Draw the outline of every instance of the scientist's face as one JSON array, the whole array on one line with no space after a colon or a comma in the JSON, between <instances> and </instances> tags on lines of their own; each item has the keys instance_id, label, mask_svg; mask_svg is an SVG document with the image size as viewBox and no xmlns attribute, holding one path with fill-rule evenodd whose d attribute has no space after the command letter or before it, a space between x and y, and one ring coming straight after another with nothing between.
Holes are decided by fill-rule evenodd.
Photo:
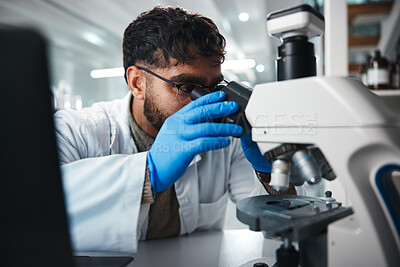
<instances>
[{"instance_id":1,"label":"scientist's face","mask_svg":"<svg viewBox=\"0 0 400 267\"><path fill-rule=\"evenodd\" d=\"M177 88L174 86L151 74L147 73L147 78L144 105L144 114L151 125L152 125L158 132L166 119L192 100L188 97L177 97ZM222 81L223 77L220 64L217 60L211 58L197 57L191 61L191 65L185 64L173 65L166 68L161 68L149 69L150 71L176 84L194 83L204 86L211 86Z\"/></svg>"}]
</instances>

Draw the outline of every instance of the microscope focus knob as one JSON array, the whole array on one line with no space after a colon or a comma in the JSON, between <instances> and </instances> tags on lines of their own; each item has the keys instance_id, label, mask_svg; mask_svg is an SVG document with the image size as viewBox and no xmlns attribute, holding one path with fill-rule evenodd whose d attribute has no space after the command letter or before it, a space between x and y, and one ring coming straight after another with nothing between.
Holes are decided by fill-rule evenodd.
<instances>
[{"instance_id":1,"label":"microscope focus knob","mask_svg":"<svg viewBox=\"0 0 400 267\"><path fill-rule=\"evenodd\" d=\"M325 197L330 198L332 197L332 192L330 191L325 191Z\"/></svg>"}]
</instances>

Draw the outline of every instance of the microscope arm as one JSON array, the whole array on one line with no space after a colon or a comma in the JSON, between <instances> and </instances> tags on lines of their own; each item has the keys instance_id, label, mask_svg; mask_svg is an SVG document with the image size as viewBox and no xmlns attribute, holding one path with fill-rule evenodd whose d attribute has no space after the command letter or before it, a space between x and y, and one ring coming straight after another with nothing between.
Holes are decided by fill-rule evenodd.
<instances>
[{"instance_id":1,"label":"microscope arm","mask_svg":"<svg viewBox=\"0 0 400 267\"><path fill-rule=\"evenodd\" d=\"M365 263L365 266L377 266L384 262L391 266L400 261L399 227L398 218L400 212L398 207L390 210L384 192L380 190L377 182L380 178L379 174L389 166L400 172L400 123L398 117L388 109L381 99L356 80L350 78L330 77L313 77L259 85L255 87L245 110L246 117L252 127L253 141L257 142L261 152L266 153L284 144L289 144L301 147L307 146L318 147L344 186L352 204L354 215L351 222L345 219L329 225L329 238L334 240L335 245L330 244L328 259L335 258L335 267L340 257L347 254L350 247L359 250L360 255L374 255L372 262Z\"/></svg>"}]
</instances>

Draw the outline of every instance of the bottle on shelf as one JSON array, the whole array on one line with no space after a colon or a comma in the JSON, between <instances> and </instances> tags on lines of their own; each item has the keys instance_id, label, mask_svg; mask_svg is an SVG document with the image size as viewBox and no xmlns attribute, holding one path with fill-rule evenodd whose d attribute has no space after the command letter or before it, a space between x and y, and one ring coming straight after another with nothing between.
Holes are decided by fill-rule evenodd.
<instances>
[{"instance_id":1,"label":"bottle on shelf","mask_svg":"<svg viewBox=\"0 0 400 267\"><path fill-rule=\"evenodd\" d=\"M371 57L368 53L365 60L360 67L359 72L359 78L364 85L367 86L368 86L368 71L369 61Z\"/></svg>"},{"instance_id":2,"label":"bottle on shelf","mask_svg":"<svg viewBox=\"0 0 400 267\"><path fill-rule=\"evenodd\" d=\"M388 66L389 80L389 88L391 89L395 89L395 83L394 85L395 80L396 64L396 62L389 62Z\"/></svg>"},{"instance_id":3,"label":"bottle on shelf","mask_svg":"<svg viewBox=\"0 0 400 267\"><path fill-rule=\"evenodd\" d=\"M391 65L390 80L390 88L393 89L400 89L400 55L397 55L396 61Z\"/></svg>"},{"instance_id":4,"label":"bottle on shelf","mask_svg":"<svg viewBox=\"0 0 400 267\"><path fill-rule=\"evenodd\" d=\"M388 62L381 54L379 50L374 50L371 56L371 59L369 63L368 70L368 87L371 89L389 89L389 81Z\"/></svg>"}]
</instances>

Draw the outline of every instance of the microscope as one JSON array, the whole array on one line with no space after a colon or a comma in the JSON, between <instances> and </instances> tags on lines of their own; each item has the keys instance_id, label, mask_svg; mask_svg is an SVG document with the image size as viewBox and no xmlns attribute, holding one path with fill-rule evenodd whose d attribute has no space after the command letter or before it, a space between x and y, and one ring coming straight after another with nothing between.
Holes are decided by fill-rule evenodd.
<instances>
[{"instance_id":1,"label":"microscope","mask_svg":"<svg viewBox=\"0 0 400 267\"><path fill-rule=\"evenodd\" d=\"M324 30L324 17L307 4L269 14L267 21L267 27L270 34L281 39L283 43L278 49L277 72L277 82L256 85L254 90L235 82L221 87L229 100L237 101L240 107L237 113L224 119L225 122L236 123L244 127L245 131L251 130L253 140L267 160L273 164L270 185L277 191L285 191L291 183L297 186L304 184L317 184L323 179L330 181L336 178L341 180L352 205L346 208L334 199L331 192L326 192L325 196L315 197L296 195L262 195L241 200L237 204L237 218L254 231L263 231L264 237L281 240L283 245L276 251L276 262L266 262L263 258L247 263L242 266L310 267L317 266L399 266L400 260L400 121L378 96L372 93L358 80L347 77L315 77L316 71L313 45L308 39L322 34ZM194 92L193 100L203 93Z\"/></svg>"}]
</instances>

